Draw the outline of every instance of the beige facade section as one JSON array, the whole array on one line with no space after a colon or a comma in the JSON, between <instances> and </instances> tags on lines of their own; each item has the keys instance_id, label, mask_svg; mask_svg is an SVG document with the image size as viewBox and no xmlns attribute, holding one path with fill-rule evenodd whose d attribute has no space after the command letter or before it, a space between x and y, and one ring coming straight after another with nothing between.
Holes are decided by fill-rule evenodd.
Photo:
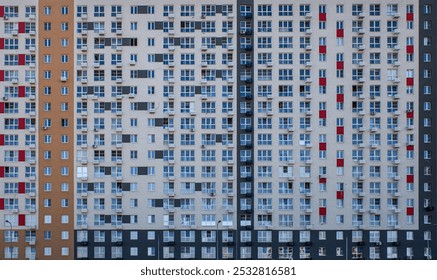
<instances>
[{"instance_id":1,"label":"beige facade section","mask_svg":"<svg viewBox=\"0 0 437 280\"><path fill-rule=\"evenodd\" d=\"M0 199L4 205L0 212L0 260L34 259L34 241L35 227L37 218L36 213L36 180L35 176L36 164L36 145L31 141L25 141L25 135L35 136L35 128L33 123L36 113L34 108L36 96L35 88L36 81L35 76L37 60L35 56L36 50L34 43L36 39L36 0L24 1L5 0L0 3L4 12L0 19L0 40L10 42L0 49L0 70L8 73L6 78L0 82L0 101L7 109L0 116L0 133L7 141L0 146L0 168L18 168L16 175L7 175L0 177ZM25 119L26 124L25 128L6 127L6 119ZM11 60L6 61L5 57L17 56L26 56L25 63L21 62L14 64ZM15 134L18 141L10 141ZM22 28L24 21L27 29ZM15 42L19 42L14 50ZM25 159L21 158L25 153Z\"/></svg>"}]
</instances>

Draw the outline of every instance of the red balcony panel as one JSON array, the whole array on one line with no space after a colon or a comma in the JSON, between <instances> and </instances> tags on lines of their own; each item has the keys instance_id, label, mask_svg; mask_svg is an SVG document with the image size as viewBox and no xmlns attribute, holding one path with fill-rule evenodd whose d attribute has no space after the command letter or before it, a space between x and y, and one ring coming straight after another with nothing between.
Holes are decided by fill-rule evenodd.
<instances>
[{"instance_id":1,"label":"red balcony panel","mask_svg":"<svg viewBox=\"0 0 437 280\"><path fill-rule=\"evenodd\" d=\"M18 25L18 33L25 33L26 27L26 23L24 22L19 22Z\"/></svg>"},{"instance_id":2,"label":"red balcony panel","mask_svg":"<svg viewBox=\"0 0 437 280\"><path fill-rule=\"evenodd\" d=\"M4 198L0 198L0 210L4 210Z\"/></svg>"},{"instance_id":3,"label":"red balcony panel","mask_svg":"<svg viewBox=\"0 0 437 280\"><path fill-rule=\"evenodd\" d=\"M18 185L18 193L20 194L24 194L25 192L25 183L23 182L19 182Z\"/></svg>"},{"instance_id":4,"label":"red balcony panel","mask_svg":"<svg viewBox=\"0 0 437 280\"><path fill-rule=\"evenodd\" d=\"M25 91L25 86L19 86L18 89L18 97L22 98L25 97L26 89Z\"/></svg>"},{"instance_id":5,"label":"red balcony panel","mask_svg":"<svg viewBox=\"0 0 437 280\"><path fill-rule=\"evenodd\" d=\"M319 215L322 216L326 216L327 212L327 211L326 207L319 207Z\"/></svg>"},{"instance_id":6,"label":"red balcony panel","mask_svg":"<svg viewBox=\"0 0 437 280\"><path fill-rule=\"evenodd\" d=\"M337 167L344 167L344 159L337 159L336 162Z\"/></svg>"},{"instance_id":7,"label":"red balcony panel","mask_svg":"<svg viewBox=\"0 0 437 280\"><path fill-rule=\"evenodd\" d=\"M4 170L5 172L4 167L4 166L0 166L0 178L4 178L4 172L5 174Z\"/></svg>"},{"instance_id":8,"label":"red balcony panel","mask_svg":"<svg viewBox=\"0 0 437 280\"><path fill-rule=\"evenodd\" d=\"M4 6L0 6L0 17L3 17L4 15Z\"/></svg>"},{"instance_id":9,"label":"red balcony panel","mask_svg":"<svg viewBox=\"0 0 437 280\"><path fill-rule=\"evenodd\" d=\"M412 110L408 112L407 111L406 116L408 118L414 118L414 111Z\"/></svg>"},{"instance_id":10,"label":"red balcony panel","mask_svg":"<svg viewBox=\"0 0 437 280\"><path fill-rule=\"evenodd\" d=\"M406 213L409 217L410 216L414 215L414 207L407 207L406 209Z\"/></svg>"},{"instance_id":11,"label":"red balcony panel","mask_svg":"<svg viewBox=\"0 0 437 280\"><path fill-rule=\"evenodd\" d=\"M25 118L19 118L18 121L18 129L25 129Z\"/></svg>"},{"instance_id":12,"label":"red balcony panel","mask_svg":"<svg viewBox=\"0 0 437 280\"><path fill-rule=\"evenodd\" d=\"M4 134L0 134L0 146L4 146Z\"/></svg>"},{"instance_id":13,"label":"red balcony panel","mask_svg":"<svg viewBox=\"0 0 437 280\"><path fill-rule=\"evenodd\" d=\"M327 111L325 110L319 110L319 118L323 119L327 117Z\"/></svg>"},{"instance_id":14,"label":"red balcony panel","mask_svg":"<svg viewBox=\"0 0 437 280\"><path fill-rule=\"evenodd\" d=\"M414 149L414 145L407 145L406 148L407 151L413 151Z\"/></svg>"},{"instance_id":15,"label":"red balcony panel","mask_svg":"<svg viewBox=\"0 0 437 280\"><path fill-rule=\"evenodd\" d=\"M337 191L336 194L336 199L344 199L344 191Z\"/></svg>"},{"instance_id":16,"label":"red balcony panel","mask_svg":"<svg viewBox=\"0 0 437 280\"><path fill-rule=\"evenodd\" d=\"M319 183L322 183L320 184L325 183L326 185L327 179L325 178L319 178Z\"/></svg>"},{"instance_id":17,"label":"red balcony panel","mask_svg":"<svg viewBox=\"0 0 437 280\"><path fill-rule=\"evenodd\" d=\"M344 94L337 94L336 97L336 102L340 102L343 103L344 101Z\"/></svg>"},{"instance_id":18,"label":"red balcony panel","mask_svg":"<svg viewBox=\"0 0 437 280\"><path fill-rule=\"evenodd\" d=\"M319 151L326 151L327 149L327 143L323 142L324 143L319 143Z\"/></svg>"},{"instance_id":19,"label":"red balcony panel","mask_svg":"<svg viewBox=\"0 0 437 280\"><path fill-rule=\"evenodd\" d=\"M338 61L337 60L336 65L337 70L343 70L344 68L344 61Z\"/></svg>"},{"instance_id":20,"label":"red balcony panel","mask_svg":"<svg viewBox=\"0 0 437 280\"><path fill-rule=\"evenodd\" d=\"M0 50L3 49L4 49L4 38L0 38Z\"/></svg>"},{"instance_id":21,"label":"red balcony panel","mask_svg":"<svg viewBox=\"0 0 437 280\"><path fill-rule=\"evenodd\" d=\"M407 183L414 183L414 175L407 175L406 178Z\"/></svg>"},{"instance_id":22,"label":"red balcony panel","mask_svg":"<svg viewBox=\"0 0 437 280\"><path fill-rule=\"evenodd\" d=\"M0 114L3 114L4 112L4 102L0 102Z\"/></svg>"},{"instance_id":23,"label":"red balcony panel","mask_svg":"<svg viewBox=\"0 0 437 280\"><path fill-rule=\"evenodd\" d=\"M409 21L413 21L414 19L414 13L407 13L406 16L406 20Z\"/></svg>"},{"instance_id":24,"label":"red balcony panel","mask_svg":"<svg viewBox=\"0 0 437 280\"><path fill-rule=\"evenodd\" d=\"M4 81L4 70L0 70L0 82L3 81Z\"/></svg>"},{"instance_id":25,"label":"red balcony panel","mask_svg":"<svg viewBox=\"0 0 437 280\"><path fill-rule=\"evenodd\" d=\"M326 54L327 53L327 49L326 45L320 45L319 48L319 53L322 54Z\"/></svg>"},{"instance_id":26,"label":"red balcony panel","mask_svg":"<svg viewBox=\"0 0 437 280\"><path fill-rule=\"evenodd\" d=\"M21 65L25 65L26 55L24 54L19 54L18 57L18 64Z\"/></svg>"},{"instance_id":27,"label":"red balcony panel","mask_svg":"<svg viewBox=\"0 0 437 280\"><path fill-rule=\"evenodd\" d=\"M336 32L336 37L343 38L344 36L344 29L337 29Z\"/></svg>"},{"instance_id":28,"label":"red balcony panel","mask_svg":"<svg viewBox=\"0 0 437 280\"><path fill-rule=\"evenodd\" d=\"M406 51L409 55L410 54L414 53L414 46L412 45L407 45L406 47Z\"/></svg>"},{"instance_id":29,"label":"red balcony panel","mask_svg":"<svg viewBox=\"0 0 437 280\"><path fill-rule=\"evenodd\" d=\"M414 78L407 78L406 81L407 86L414 86Z\"/></svg>"},{"instance_id":30,"label":"red balcony panel","mask_svg":"<svg viewBox=\"0 0 437 280\"><path fill-rule=\"evenodd\" d=\"M24 226L26 225L25 220L25 215L23 214L19 214L18 217L18 225L20 226Z\"/></svg>"},{"instance_id":31,"label":"red balcony panel","mask_svg":"<svg viewBox=\"0 0 437 280\"><path fill-rule=\"evenodd\" d=\"M327 79L323 77L320 77L319 80L319 85L322 86L326 86L327 82Z\"/></svg>"},{"instance_id":32,"label":"red balcony panel","mask_svg":"<svg viewBox=\"0 0 437 280\"><path fill-rule=\"evenodd\" d=\"M25 160L25 150L19 150L18 153L18 158L19 162L24 162Z\"/></svg>"},{"instance_id":33,"label":"red balcony panel","mask_svg":"<svg viewBox=\"0 0 437 280\"><path fill-rule=\"evenodd\" d=\"M336 130L336 134L343 135L344 135L344 127L342 126L337 126Z\"/></svg>"},{"instance_id":34,"label":"red balcony panel","mask_svg":"<svg viewBox=\"0 0 437 280\"><path fill-rule=\"evenodd\" d=\"M327 14L325 13L319 13L319 21L326 21L327 19Z\"/></svg>"}]
</instances>

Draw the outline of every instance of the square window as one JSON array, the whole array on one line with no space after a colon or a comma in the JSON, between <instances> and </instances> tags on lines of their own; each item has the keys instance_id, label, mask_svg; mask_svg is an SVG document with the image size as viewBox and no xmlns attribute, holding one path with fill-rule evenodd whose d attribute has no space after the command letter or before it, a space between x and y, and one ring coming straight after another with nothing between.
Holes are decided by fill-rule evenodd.
<instances>
[{"instance_id":1,"label":"square window","mask_svg":"<svg viewBox=\"0 0 437 280\"><path fill-rule=\"evenodd\" d=\"M138 256L138 248L136 247L131 247L130 250L130 255L133 256Z\"/></svg>"},{"instance_id":2,"label":"square window","mask_svg":"<svg viewBox=\"0 0 437 280\"><path fill-rule=\"evenodd\" d=\"M45 247L44 250L44 256L51 256L52 254L52 252L51 247Z\"/></svg>"}]
</instances>

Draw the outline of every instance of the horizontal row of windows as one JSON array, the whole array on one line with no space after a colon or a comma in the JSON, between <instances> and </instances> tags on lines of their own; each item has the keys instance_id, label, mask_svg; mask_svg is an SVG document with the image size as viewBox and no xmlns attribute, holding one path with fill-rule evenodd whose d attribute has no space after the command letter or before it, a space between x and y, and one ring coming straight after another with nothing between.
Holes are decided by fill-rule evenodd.
<instances>
[{"instance_id":1,"label":"horizontal row of windows","mask_svg":"<svg viewBox=\"0 0 437 280\"><path fill-rule=\"evenodd\" d=\"M317 200L309 198L302 198L298 199L288 198L280 198L276 199L270 198L257 198L257 204L253 207L250 199L241 199L240 210L250 210L254 209L261 210L293 210L295 204L297 204L299 210L310 210L315 207ZM168 199L164 198L162 207L165 210L173 209L186 210L196 210L196 204L202 210L234 210L234 198L224 198L220 199L212 198L203 198L199 199L189 198L179 198L180 206L175 206L175 199ZM84 198L78 198L74 207L78 210L90 209L99 210L111 209L112 210L122 209L123 205L127 208L137 208L143 204L136 199L131 199L127 201L120 198L111 198L110 203L108 199L96 197L92 199ZM372 198L368 199L360 198L352 198L352 204L351 209L355 211L370 211L374 214L382 215L378 211L385 209L400 212L400 199L396 198L387 198L384 204L382 198ZM5 199L5 210L18 209L18 199ZM326 208L327 204L327 199L318 199L318 207ZM406 201L406 207L414 207L414 199L409 198L404 200ZM151 199L147 201L147 207L155 207L155 200ZM337 202L337 208L344 208L344 202ZM51 200L47 200L47 203L44 203L44 207L51 207ZM430 205L428 200L425 207ZM209 193L210 196L216 193ZM298 202L293 204L293 200ZM319 215L324 216L327 214L320 214Z\"/></svg>"},{"instance_id":2,"label":"horizontal row of windows","mask_svg":"<svg viewBox=\"0 0 437 280\"><path fill-rule=\"evenodd\" d=\"M233 4L217 5L204 4L192 5L184 4L182 5L159 5L133 6L127 7L120 5L113 5L109 6L99 5L95 5L91 7L84 5L77 6L77 16L82 17L89 12L96 17L105 17L105 7L112 17L120 16L124 9L130 9L130 14L155 14L155 10L161 12L162 10L162 16L170 16L175 14L176 8L179 8L179 16L195 16L196 12L201 12L201 16L216 16L216 14L228 15L233 12L234 8ZM307 16L311 11L311 7L315 8L320 13L327 13L327 8L325 4L313 5L306 3L298 5L286 4L266 4L262 3L255 6L249 5L240 5L239 10L242 15L248 17L252 17L252 7L257 16L293 16L294 9L298 11L298 16ZM392 4L383 5L379 4L374 4L366 5L353 3L350 8L353 16L360 16L365 10L365 6L369 11L369 15L374 16L380 16L384 8L387 16L397 16L403 6L404 5ZM345 5L339 3L336 7L336 14L343 14L345 10ZM414 13L414 4L407 4L405 7L405 13ZM431 5L422 5L425 13L431 13Z\"/></svg>"},{"instance_id":3,"label":"horizontal row of windows","mask_svg":"<svg viewBox=\"0 0 437 280\"><path fill-rule=\"evenodd\" d=\"M391 52L387 53L386 59L378 52L371 52L366 60L367 54L361 52L352 52L352 64L358 64L368 62L371 64L394 64L399 61L399 56L397 52ZM162 61L161 55L155 54L149 54L147 58L149 62L161 62L165 65L176 66L176 64L185 65L196 65L196 53L181 53L179 61L175 60L175 54L162 54ZM90 66L99 67L105 65L105 53L97 53L92 55L82 54L78 54L76 62L77 66L86 67ZM203 67L219 64L220 62L217 58L219 54L207 52L201 54L200 60ZM262 52L257 55L256 64L265 64L272 63L276 61L270 52ZM293 64L293 51L286 53L277 53L277 60L279 64ZM122 53L111 54L111 60L106 62L111 65L119 65L124 63ZM299 59L295 62L307 66L313 66L306 63L311 62L310 53L298 53ZM232 54L224 52L221 56L221 64L228 66L229 63L234 63ZM5 55L5 64L12 65L18 65L19 61L17 55ZM240 57L239 63L246 66L252 66L251 56L243 53ZM138 58L137 54L130 54L130 65L137 63ZM344 53L337 53L337 61L344 61ZM44 58L44 63L51 63L51 56L47 54ZM425 61L431 60L431 53L426 53L424 56ZM61 62L68 63L68 56L61 57ZM95 59L90 64L88 57L92 57ZM399 48L397 44L390 46L393 48Z\"/></svg>"},{"instance_id":4,"label":"horizontal row of windows","mask_svg":"<svg viewBox=\"0 0 437 280\"><path fill-rule=\"evenodd\" d=\"M414 224L414 215L405 215L394 213L392 214L387 214L385 222L381 220L381 215L377 214L363 215L365 214L351 214L352 226L397 226L400 222L400 216L404 216L405 222L409 224ZM92 225L96 226L104 226L108 224L115 226L121 226L124 224L138 224L139 220L137 215L122 216L121 214L117 215L110 215L110 220L105 219L107 215L101 214L94 214ZM163 226L196 226L196 214L181 214L179 219L176 220L174 214L164 214L161 221ZM274 221L277 215L268 214L260 214L256 216L255 226L272 226L277 223ZM216 214L200 214L201 222L197 225L209 227L216 226ZM279 227L290 227L294 226L292 214L278 214L278 223ZM76 226L87 226L92 224L88 214L76 214ZM311 226L314 222L311 214L301 214L299 217L299 226ZM223 214L221 222L222 226L234 226L234 214ZM252 221L250 220L251 214L245 214L239 222L239 226L252 226ZM147 224L155 224L157 220L155 215L147 215ZM336 224L345 224L345 219L344 215L336 215ZM322 225L326 223L326 216L318 216L318 222ZM128 220L122 218L128 216Z\"/></svg>"},{"instance_id":5,"label":"horizontal row of windows","mask_svg":"<svg viewBox=\"0 0 437 280\"><path fill-rule=\"evenodd\" d=\"M157 191L158 186L164 195L179 194L194 194L196 191L196 185L200 183L200 192L207 195L220 193L230 197L235 195L233 184L231 181L219 183L215 182L205 182L199 183L183 181L179 183L171 182L160 183L160 187L154 182L147 182L147 191L153 193ZM312 191L327 192L327 187L326 183L319 183L317 188L315 187L311 188L310 182L278 182L276 187L273 182L257 182L255 190L259 195L273 193L272 188L278 189L278 194L292 194L294 189L298 187L297 193L307 195L312 193ZM354 181L351 185L352 193L361 197L365 197L367 192L372 195L378 195L384 193L391 195L397 195L401 190L401 184L395 181L383 183L378 181L369 182L361 181ZM109 193L116 194L125 191L130 191L134 192L138 191L138 183L129 183L129 190L123 190L122 184L114 182L109 185L104 182L85 182L83 183L77 183L76 190L77 194L100 194ZM253 194L251 182L244 182L240 184L241 189L239 191L240 195ZM44 183L44 191L51 191L52 187L52 183ZM339 191L344 191L344 183L337 183L335 188ZM414 184L408 183L406 187L407 192L414 191ZM429 192L432 186L428 183L424 185L424 191ZM431 201L427 199L424 203L424 207L431 206ZM68 184L61 186L62 191L68 190ZM343 199L339 199L338 204L339 207L344 207L342 203ZM12 190L15 183L9 185ZM252 199L247 197L246 202ZM149 206L154 206L154 204L150 204Z\"/></svg>"},{"instance_id":6,"label":"horizontal row of windows","mask_svg":"<svg viewBox=\"0 0 437 280\"><path fill-rule=\"evenodd\" d=\"M148 257L153 258L157 258L159 254L157 247L145 247L144 252L138 247L127 247L115 246L108 248L101 246L97 246L90 248L87 246L77 246L77 259L87 258L100 259L107 259L136 258L144 254ZM222 259L232 259L238 256L241 259L252 259L255 253L255 258L262 259L270 259L274 258L273 252L276 249L269 246L263 247L257 247L256 251L250 247L242 246L237 252L233 246L221 247L221 252L217 253L217 249L214 245L210 247L201 247L197 248L200 254L200 259L215 259L219 257ZM316 256L324 258L328 255L329 247L317 247L318 254L314 253L311 247L300 246L298 256L294 256L293 247L289 246L280 246L277 248L277 259L291 259L295 258L304 259L309 259ZM384 256L388 259L398 259L405 254L407 259L412 259L415 257L413 247L408 247L403 250L399 249L398 245L390 246L385 249L382 248L378 245L369 248L369 257L372 259L380 259ZM194 259L199 257L196 254L196 247L184 246L180 247L181 253L175 253L174 247L163 246L160 257L164 259L172 259L176 258L187 259ZM16 259L20 256L18 251L19 247L12 247L6 246L4 250L4 259ZM365 255L365 248L362 246L351 246L352 259L363 259ZM36 259L36 247L26 247L24 257L28 259ZM341 247L331 248L336 257L344 258L347 248ZM44 247L43 252L44 256L51 256L53 247ZM69 256L69 247L60 248L61 256ZM424 257L431 258L431 253L429 247L424 247ZM286 273L295 273L290 269L286 269Z\"/></svg>"},{"instance_id":7,"label":"horizontal row of windows","mask_svg":"<svg viewBox=\"0 0 437 280\"><path fill-rule=\"evenodd\" d=\"M197 258L204 259L233 259L237 257L240 259L270 259L275 258L287 260L294 259L311 259L316 257L325 258L331 251L335 252L335 256L341 258L345 258L348 248L342 247L328 248L330 247L317 247L315 252L310 246L301 246L297 248L299 253L293 253L293 247L289 246L279 246L277 249L270 246L253 248L251 247L241 246L237 251L233 246L225 247L221 247L221 252L216 252L217 248L213 246L209 247L199 247L181 246L181 253L175 253L174 247L162 246L163 253L160 257L164 259L193 259ZM138 247L131 247L123 251L121 247L113 247L109 248L97 246L93 248L82 246L77 246L77 258L81 259L84 258L105 259L135 258L139 256L140 252L151 258L156 258L158 254L156 247L147 247L147 251L141 252ZM413 247L408 247L401 249L397 246L390 246L385 249L381 248L379 244L369 248L368 255L372 260L385 258L390 259L399 259L403 256L408 259L415 259ZM364 259L366 255L364 246L351 246L351 259ZM424 257L431 258L431 253L429 247L424 247ZM285 273L295 273L287 268ZM196 249L200 252L200 256L196 255ZM277 251L277 257L272 253Z\"/></svg>"},{"instance_id":8,"label":"horizontal row of windows","mask_svg":"<svg viewBox=\"0 0 437 280\"><path fill-rule=\"evenodd\" d=\"M147 159L151 160L160 158L164 161L174 161L177 157L181 162L192 161L212 162L221 161L225 162L234 161L233 150L221 150L215 149L213 150L204 148L196 153L196 150L183 150L176 152L173 150L164 150L162 156L158 157L158 151L151 150L147 151ZM277 150L263 149L259 149L254 156L258 162L273 162L271 161L288 162L294 160L293 152L298 153L297 160L304 162L311 159L311 155L310 150L302 150L293 149L285 150L281 149ZM373 161L399 161L401 152L397 149L389 149L386 151L382 151L374 146L380 146L380 143L371 142L368 146L373 146L369 152L363 149L353 149L350 156L352 161L361 161L366 162L366 160ZM101 164L107 160L116 161L123 161L122 150L112 150L110 156L103 150L94 150L93 155L93 160L97 161ZM18 162L18 151L5 151L4 162ZM84 149L77 151L77 161L88 161L88 156ZM251 161L251 153L244 149L239 158L242 162ZM35 159L33 151L26 151L26 161ZM138 151L132 149L129 153L131 159L138 159ZM327 159L327 151L320 151L319 159ZM427 150L424 153L424 159L431 159L431 151ZM310 147L311 143L303 140L299 142L301 146ZM409 152L406 156L407 159L414 159L414 152ZM46 155L44 159L50 159L51 155ZM60 159L68 159L67 154ZM338 155L340 151L336 151ZM231 173L233 171L225 171ZM361 141L360 144L365 143Z\"/></svg>"},{"instance_id":9,"label":"horizontal row of windows","mask_svg":"<svg viewBox=\"0 0 437 280\"><path fill-rule=\"evenodd\" d=\"M311 133L299 133L298 140L293 138L293 134L285 134L281 133L277 135L277 139L273 134L267 133L259 133L252 142L252 135L246 134L241 134L239 144L243 146L252 145L254 141L258 146L271 146L274 142L280 145L288 145L292 146L296 140L296 145L308 145L317 143L317 139L311 139ZM182 146L193 146L198 144L209 146L234 144L233 134L201 134L201 141L196 141L194 132L186 134L176 135L170 134L164 134L162 142L163 145L175 144L176 143ZM370 144L392 146L398 143L402 143L402 140L397 133L388 133L385 139L380 134L372 133L369 137ZM27 134L19 141L19 134L4 134L4 146L17 146L23 141L26 146L35 144L36 135L32 134ZM359 145L365 142L365 135L362 133L352 133L350 137L352 145ZM80 134L76 136L76 144L80 146L84 144L87 146L92 138L85 134ZM92 143L98 146L105 146L105 134L94 134ZM112 145L123 143L122 136L113 134L110 141ZM406 145L414 145L415 141L414 134L408 134L404 137ZM147 144L156 144L156 134L147 134ZM423 143L431 143L431 134L423 134ZM326 134L318 134L318 142L322 143L326 143ZM52 135L44 135L44 143L52 143ZM60 143L69 143L69 137L66 135L62 135ZM129 143L136 143L137 136L133 135L129 137ZM221 142L218 141L218 137L222 137Z\"/></svg>"}]
</instances>

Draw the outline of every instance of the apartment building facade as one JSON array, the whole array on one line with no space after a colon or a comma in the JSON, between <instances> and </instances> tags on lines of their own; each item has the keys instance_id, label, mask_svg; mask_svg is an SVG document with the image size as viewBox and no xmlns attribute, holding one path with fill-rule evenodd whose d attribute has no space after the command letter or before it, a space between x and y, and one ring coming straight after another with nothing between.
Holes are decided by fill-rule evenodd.
<instances>
[{"instance_id":1,"label":"apartment building facade","mask_svg":"<svg viewBox=\"0 0 437 280\"><path fill-rule=\"evenodd\" d=\"M355 259L431 259L435 242L434 201L432 151L432 52L432 1L351 1L223 1L219 4L195 1L81 1L26 1L18 4L8 0L0 8L0 55L4 61L0 75L1 96L0 109L0 185L0 256L5 259Z\"/></svg>"}]
</instances>

